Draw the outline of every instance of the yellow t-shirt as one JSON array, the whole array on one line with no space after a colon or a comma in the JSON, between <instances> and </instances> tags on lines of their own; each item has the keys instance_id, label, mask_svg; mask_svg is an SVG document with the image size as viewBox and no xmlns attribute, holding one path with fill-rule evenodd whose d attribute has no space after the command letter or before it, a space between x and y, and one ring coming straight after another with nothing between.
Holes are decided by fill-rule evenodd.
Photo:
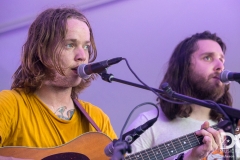
<instances>
[{"instance_id":1,"label":"yellow t-shirt","mask_svg":"<svg viewBox=\"0 0 240 160\"><path fill-rule=\"evenodd\" d=\"M54 114L36 95L32 94L26 94L21 90L5 90L0 92L0 146L16 146L39 147L52 147L61 145L66 143L74 139L80 135L86 132L92 131L96 131L95 129L78 109L76 108L71 120L65 120L61 119ZM90 116L101 130L105 134L112 139L116 139L117 137L110 123L109 117L99 108L95 106L90 103L79 100L79 101L83 107Z\"/></svg>"}]
</instances>

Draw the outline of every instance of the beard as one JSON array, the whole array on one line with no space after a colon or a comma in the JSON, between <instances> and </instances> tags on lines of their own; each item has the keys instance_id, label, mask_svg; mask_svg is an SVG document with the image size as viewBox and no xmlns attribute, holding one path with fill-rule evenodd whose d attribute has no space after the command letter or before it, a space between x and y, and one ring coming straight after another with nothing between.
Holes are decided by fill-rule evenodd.
<instances>
[{"instance_id":1,"label":"beard","mask_svg":"<svg viewBox=\"0 0 240 160\"><path fill-rule=\"evenodd\" d=\"M219 81L218 80L214 81L212 79L216 74L209 75L208 78L202 76L192 71L189 77L189 81L191 88L192 94L191 96L195 98L206 100L218 101L224 94L225 90L225 85L223 84Z\"/></svg>"}]
</instances>

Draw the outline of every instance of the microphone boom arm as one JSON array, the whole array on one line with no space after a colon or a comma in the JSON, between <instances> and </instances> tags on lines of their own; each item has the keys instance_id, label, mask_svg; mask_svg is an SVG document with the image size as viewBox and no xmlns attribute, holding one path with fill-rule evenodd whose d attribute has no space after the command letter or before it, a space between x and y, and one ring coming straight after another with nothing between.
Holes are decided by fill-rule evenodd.
<instances>
[{"instance_id":1,"label":"microphone boom arm","mask_svg":"<svg viewBox=\"0 0 240 160\"><path fill-rule=\"evenodd\" d=\"M198 99L187 96L174 92L173 92L171 96L174 98L191 103L196 104L212 109L216 109L215 105L213 104L208 103L205 101ZM128 85L147 90L151 90L150 89L143 85L142 85L127 81L115 78L114 77L112 74L108 74L108 73L103 72L99 74L101 76L103 80L111 83L113 81ZM231 117L240 119L240 110L233 108L230 106L225 105L223 104L219 104L219 105L228 116ZM162 89L157 89L149 87L153 90L161 94L165 94L166 95L165 91L161 90Z\"/></svg>"}]
</instances>

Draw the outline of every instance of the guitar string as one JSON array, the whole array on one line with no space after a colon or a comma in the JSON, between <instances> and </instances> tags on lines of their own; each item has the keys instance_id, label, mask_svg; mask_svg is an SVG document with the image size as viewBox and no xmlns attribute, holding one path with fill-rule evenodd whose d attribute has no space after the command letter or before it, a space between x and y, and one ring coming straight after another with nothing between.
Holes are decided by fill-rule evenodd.
<instances>
[{"instance_id":1,"label":"guitar string","mask_svg":"<svg viewBox=\"0 0 240 160\"><path fill-rule=\"evenodd\" d=\"M198 136L194 133L192 133L178 138L171 141L169 141L163 144L161 144L157 146L150 148L146 150L141 151L137 153L130 155L126 157L126 160L132 158L133 158L138 155L145 159L147 157L144 157L144 152L146 152L146 154L149 158L148 152L150 152L150 150L155 157L156 157L156 154L159 155L158 152L158 150L161 154L161 156L163 159L174 155L181 152L182 151L186 150L186 148L184 148L182 143L181 143L180 139L183 139L185 137L188 142L186 147L189 149L199 145L202 144L203 136ZM180 142L180 147L182 144L182 149L184 149L180 151L175 149L176 153L175 153L172 155L170 154L166 146L164 145L167 143L171 143L175 140L179 140L179 143L176 144L179 144ZM168 155L167 157L163 154L165 153L160 150L166 149L167 151L167 152L165 151L166 154L168 151ZM216 125L214 126L212 126L212 128L217 129L219 129ZM154 150L157 149L157 152L152 150ZM140 158L138 157L137 157L138 159ZM197 144L195 143L198 142ZM165 146L164 148L162 147Z\"/></svg>"},{"instance_id":2,"label":"guitar string","mask_svg":"<svg viewBox=\"0 0 240 160\"><path fill-rule=\"evenodd\" d=\"M188 149L196 146L202 144L200 143L203 138L203 136L197 136L196 134L192 133L181 137L165 143L148 149L146 150L140 151L142 152L136 153L127 157L126 156L126 160L130 158L135 158L130 156L136 156L138 154L144 159L149 158L149 155L154 155L156 158L156 154L155 154L156 152L158 156L159 155L158 152L152 151L156 149L161 153L162 158L167 158L181 152L182 150L180 150L180 151L174 148L174 144L172 144L172 148L170 147L166 147L166 144L172 143L174 140L178 140L181 141L178 139L185 137L189 142L187 147ZM173 149L178 153L171 154L168 150L168 148ZM163 149L166 149L165 153L169 153L167 155L163 153L162 152ZM180 146L183 144L180 142L176 144ZM198 144L193 146L194 142L195 143L198 142ZM183 151L186 150L184 149L186 148L182 147ZM150 152L151 150L152 154ZM138 159L140 158L138 157L137 157ZM160 149L157 149L158 148ZM165 155L167 156L164 156Z\"/></svg>"}]
</instances>

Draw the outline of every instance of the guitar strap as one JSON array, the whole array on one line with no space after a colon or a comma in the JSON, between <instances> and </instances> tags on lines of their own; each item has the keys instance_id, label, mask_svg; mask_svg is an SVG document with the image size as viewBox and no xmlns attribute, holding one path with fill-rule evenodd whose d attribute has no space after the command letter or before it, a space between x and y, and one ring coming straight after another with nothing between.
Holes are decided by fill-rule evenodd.
<instances>
[{"instance_id":1,"label":"guitar strap","mask_svg":"<svg viewBox=\"0 0 240 160\"><path fill-rule=\"evenodd\" d=\"M77 99L73 99L73 100L75 104L80 110L87 119L95 129L99 132L101 132L100 128L99 128L89 115L85 110L82 105L81 105Z\"/></svg>"}]
</instances>

